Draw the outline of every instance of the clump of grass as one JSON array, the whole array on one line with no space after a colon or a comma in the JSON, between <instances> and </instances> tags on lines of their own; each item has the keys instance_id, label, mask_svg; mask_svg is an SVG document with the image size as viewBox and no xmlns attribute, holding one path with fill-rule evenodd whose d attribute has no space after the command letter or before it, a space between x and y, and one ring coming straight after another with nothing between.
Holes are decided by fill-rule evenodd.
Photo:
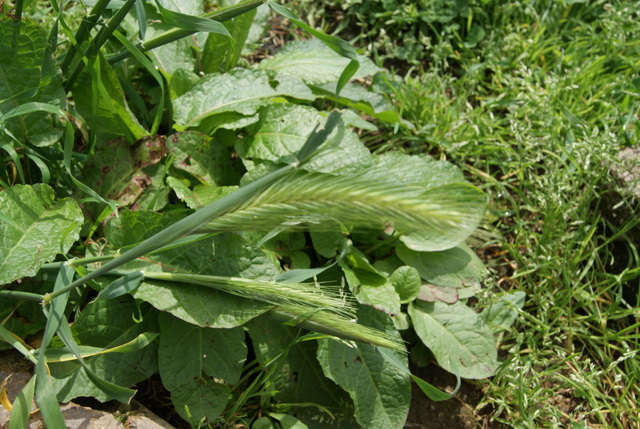
<instances>
[{"instance_id":1,"label":"clump of grass","mask_svg":"<svg viewBox=\"0 0 640 429\"><path fill-rule=\"evenodd\" d=\"M515 328L501 338L506 359L499 373L486 387L486 396L478 408L489 420L520 428L559 427L603 427L628 428L640 426L638 407L640 368L636 354L640 348L640 325L637 296L640 275L637 245L625 239L625 231L635 225L614 228L602 217L602 192L616 186L608 171L620 147L637 143L640 132L637 123L640 110L640 11L633 0L603 2L521 1L491 2L492 12L484 17L486 35L478 44L457 52L447 40L433 45L425 68L413 68L394 95L394 101L414 129L392 130L371 139L382 151L391 147L411 152L426 151L459 164L492 198L492 210L486 226L497 231L500 238L486 245L501 249L502 259L494 260L494 268L505 275L495 293L505 288L526 291L528 299Z\"/></svg>"}]
</instances>

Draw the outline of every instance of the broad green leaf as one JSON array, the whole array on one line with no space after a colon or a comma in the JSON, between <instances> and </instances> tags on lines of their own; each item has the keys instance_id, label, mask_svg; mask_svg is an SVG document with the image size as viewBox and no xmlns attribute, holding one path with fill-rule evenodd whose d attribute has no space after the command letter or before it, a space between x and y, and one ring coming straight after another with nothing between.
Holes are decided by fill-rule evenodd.
<instances>
[{"instance_id":1,"label":"broad green leaf","mask_svg":"<svg viewBox=\"0 0 640 429\"><path fill-rule=\"evenodd\" d=\"M201 184L208 185L224 186L238 184L242 167L238 161L234 161L231 149L224 142L195 131L187 131L174 134L167 138L167 148L172 157L174 167L187 172L194 176Z\"/></svg>"},{"instance_id":2,"label":"broad green leaf","mask_svg":"<svg viewBox=\"0 0 640 429\"><path fill-rule=\"evenodd\" d=\"M409 304L408 310L415 330L422 342L428 347L435 357L439 365L448 371L465 378L478 379L489 377L494 374L498 366L496 344L491 330L474 311L463 303L447 304L438 301L431 303L415 301Z\"/></svg>"},{"instance_id":3,"label":"broad green leaf","mask_svg":"<svg viewBox=\"0 0 640 429\"><path fill-rule=\"evenodd\" d=\"M173 100L178 97L186 93L200 78L197 74L187 69L182 68L178 68L172 75L170 80L169 91L170 100Z\"/></svg>"},{"instance_id":4,"label":"broad green leaf","mask_svg":"<svg viewBox=\"0 0 640 429\"><path fill-rule=\"evenodd\" d=\"M130 342L144 334L157 331L157 312L147 305L138 306L131 297L124 296L112 300L92 302L84 309L72 326L74 339L80 344L105 349L111 349ZM115 385L128 387L147 378L157 370L157 344L145 341L138 345L149 344L135 351L123 353L105 353L83 359L95 376ZM59 401L66 402L78 396L91 396L103 401L110 398L93 384L92 378L77 361L49 362Z\"/></svg>"},{"instance_id":5,"label":"broad green leaf","mask_svg":"<svg viewBox=\"0 0 640 429\"><path fill-rule=\"evenodd\" d=\"M411 301L417 297L422 283L419 272L414 267L408 266L403 266L396 269L392 274L389 279L395 290L399 296L401 302L406 303Z\"/></svg>"},{"instance_id":6,"label":"broad green leaf","mask_svg":"<svg viewBox=\"0 0 640 429\"><path fill-rule=\"evenodd\" d=\"M334 416L333 418L321 408L312 406L296 408L296 416L309 424L315 421L325 422L332 427L348 427L353 425L353 403L346 393L336 387L324 374L316 358L317 346L316 341L298 341L299 337L306 332L294 327L289 327L262 317L249 322L246 326L251 337L257 359L268 371L273 371L269 379L277 393L273 396L277 401L283 403L301 403L316 404L326 409ZM271 361L279 357L276 362Z\"/></svg>"},{"instance_id":7,"label":"broad green leaf","mask_svg":"<svg viewBox=\"0 0 640 429\"><path fill-rule=\"evenodd\" d=\"M56 201L52 187L42 184L30 185L18 185L0 191L0 284L8 283L26 276L34 276L42 265L53 260L58 253L66 253L78 238L83 219L82 213L75 200L64 198Z\"/></svg>"},{"instance_id":8,"label":"broad green leaf","mask_svg":"<svg viewBox=\"0 0 640 429\"><path fill-rule=\"evenodd\" d=\"M264 71L248 69L236 69L226 74L214 74L208 75L198 81L183 95L173 100L175 127L180 130L197 127L200 131L209 132L225 122L255 115L258 108L268 103L269 99L278 96L279 92L270 85L268 76Z\"/></svg>"},{"instance_id":9,"label":"broad green leaf","mask_svg":"<svg viewBox=\"0 0 640 429\"><path fill-rule=\"evenodd\" d=\"M213 422L224 410L230 398L230 390L229 386L219 383L212 379L204 378L198 381L190 380L185 381L185 383L175 387L171 392L171 399L176 411L182 418L187 419L191 416L198 417L197 421L204 417L205 421L209 421Z\"/></svg>"},{"instance_id":10,"label":"broad green leaf","mask_svg":"<svg viewBox=\"0 0 640 429\"><path fill-rule=\"evenodd\" d=\"M273 10L289 19L294 23L312 35L319 39L323 43L335 52L342 56L351 60L344 68L338 80L336 87L336 93L337 95L344 86L355 74L358 70L360 66L354 47L348 43L334 36L326 34L311 27L301 20L285 7L273 1L269 1L268 4Z\"/></svg>"},{"instance_id":11,"label":"broad green leaf","mask_svg":"<svg viewBox=\"0 0 640 429\"><path fill-rule=\"evenodd\" d=\"M197 186L192 190L182 181L174 177L167 177L167 183L176 194L178 198L184 202L190 209L197 209L203 207L216 201L223 197L228 195L239 188L236 186L226 186L222 187L206 185L207 186Z\"/></svg>"},{"instance_id":12,"label":"broad green leaf","mask_svg":"<svg viewBox=\"0 0 640 429\"><path fill-rule=\"evenodd\" d=\"M389 350L384 348L379 349L380 354L384 357L387 362L410 376L411 378L422 391L433 401L442 401L450 399L456 395L461 385L461 378L457 376L457 383L456 387L452 393L447 393L442 391L419 377L412 375L408 366L405 362L403 362Z\"/></svg>"},{"instance_id":13,"label":"broad green leaf","mask_svg":"<svg viewBox=\"0 0 640 429\"><path fill-rule=\"evenodd\" d=\"M273 57L261 61L257 67L266 70L281 73L301 79L308 84L319 85L332 82L335 90L335 84L350 61L348 58L339 55L317 39L289 42ZM362 56L358 58L362 66L354 78L360 78L376 74L380 69L370 60Z\"/></svg>"},{"instance_id":14,"label":"broad green leaf","mask_svg":"<svg viewBox=\"0 0 640 429\"><path fill-rule=\"evenodd\" d=\"M326 376L330 378L349 393L355 404L355 416L360 425L367 428L402 428L408 415L410 399L410 376L394 366L387 364L386 360L373 346L358 344L353 347L334 340L319 340L318 359ZM385 314L366 307L360 310L358 315L360 322L397 335L392 322ZM397 355L406 362L406 357Z\"/></svg>"},{"instance_id":15,"label":"broad green leaf","mask_svg":"<svg viewBox=\"0 0 640 429\"><path fill-rule=\"evenodd\" d=\"M415 185L429 189L423 194L427 199L441 202L441 213L443 217L449 216L458 218L458 228L443 228L439 231L413 231L402 236L401 241L409 248L416 251L435 251L449 249L459 244L475 231L481 220L487 203L486 197L479 189L467 184L461 172L453 165L421 156L413 156L397 153L389 153L375 158L378 168L383 169L398 182L408 186Z\"/></svg>"},{"instance_id":16,"label":"broad green leaf","mask_svg":"<svg viewBox=\"0 0 640 429\"><path fill-rule=\"evenodd\" d=\"M169 312L176 317L185 321L202 327L225 328L231 328L243 325L250 320L270 310L274 306L268 304L232 295L212 289L179 283L155 281L144 281L133 294L135 298L144 300L160 310Z\"/></svg>"},{"instance_id":17,"label":"broad green leaf","mask_svg":"<svg viewBox=\"0 0 640 429\"><path fill-rule=\"evenodd\" d=\"M434 285L445 287L460 288L472 286L478 286L483 277L483 272L484 268L482 262L466 244L461 244L450 249L436 252L416 252L404 246L399 246L396 248L397 254L404 263L416 269L424 280Z\"/></svg>"},{"instance_id":18,"label":"broad green leaf","mask_svg":"<svg viewBox=\"0 0 640 429\"><path fill-rule=\"evenodd\" d=\"M443 161L438 161L426 155L408 155L404 153L394 151L384 153L374 158L376 164L392 175L398 180L406 185L418 185L430 188L445 185L459 183L466 183L464 176L460 169L451 163Z\"/></svg>"},{"instance_id":19,"label":"broad green leaf","mask_svg":"<svg viewBox=\"0 0 640 429\"><path fill-rule=\"evenodd\" d=\"M254 9L250 11L225 22L224 26L227 30L229 34L228 36L212 33L208 35L207 40L202 53L202 69L205 74L217 72L226 72L235 67L239 59L253 23L258 9Z\"/></svg>"},{"instance_id":20,"label":"broad green leaf","mask_svg":"<svg viewBox=\"0 0 640 429\"><path fill-rule=\"evenodd\" d=\"M360 304L371 306L388 314L393 315L400 312L400 298L393 286L384 275L377 271L368 261L363 253L352 247L350 252L339 262L351 291Z\"/></svg>"},{"instance_id":21,"label":"broad green leaf","mask_svg":"<svg viewBox=\"0 0 640 429\"><path fill-rule=\"evenodd\" d=\"M259 121L247 128L248 136L237 143L236 150L241 157L251 159L255 161L272 161L282 163L292 163L295 159L293 155L301 148L308 136L317 125L327 121L316 110L309 107L290 104L271 105L261 109ZM352 131L340 126L329 138L323 150L316 154L303 168L307 170L338 174L346 174L372 165L372 159L369 152Z\"/></svg>"},{"instance_id":22,"label":"broad green leaf","mask_svg":"<svg viewBox=\"0 0 640 429\"><path fill-rule=\"evenodd\" d=\"M161 334L159 346L159 368L165 386L170 390L174 387L182 384L187 380L191 380L203 377L213 377L229 385L237 383L240 378L243 366L247 356L247 349L242 328L222 329L204 328L182 321L164 312L159 317Z\"/></svg>"},{"instance_id":23,"label":"broad green leaf","mask_svg":"<svg viewBox=\"0 0 640 429\"><path fill-rule=\"evenodd\" d=\"M127 209L120 210L119 217L112 218L106 223L105 230L105 237L110 245L115 249L121 249L130 247L158 233L177 221L184 218L184 215L165 213L160 213L149 211L134 211Z\"/></svg>"},{"instance_id":24,"label":"broad green leaf","mask_svg":"<svg viewBox=\"0 0 640 429\"><path fill-rule=\"evenodd\" d=\"M206 416L212 422L223 410L229 397L229 386L238 382L247 356L247 347L244 340L244 333L241 328L229 329L218 329L204 328L186 323L166 313L162 313L159 318L161 333L158 355L160 373L164 386L170 391L178 412L184 417L184 404L188 407L196 421Z\"/></svg>"},{"instance_id":25,"label":"broad green leaf","mask_svg":"<svg viewBox=\"0 0 640 429\"><path fill-rule=\"evenodd\" d=\"M94 61L88 65L88 71L84 72L82 76L72 89L75 105L78 111L92 126L95 131L111 136L123 136L130 142L141 139L148 134L131 111L125 99L122 87L115 72L100 53Z\"/></svg>"},{"instance_id":26,"label":"broad green leaf","mask_svg":"<svg viewBox=\"0 0 640 429\"><path fill-rule=\"evenodd\" d=\"M501 296L498 302L492 304L485 308L480 314L480 316L484 321L495 333L508 330L518 317L518 311L523 309L526 300L526 296L525 292L520 291L516 291Z\"/></svg>"},{"instance_id":27,"label":"broad green leaf","mask_svg":"<svg viewBox=\"0 0 640 429\"><path fill-rule=\"evenodd\" d=\"M62 75L51 55L51 49L46 33L35 21L14 19L0 14L0 116L18 106L31 102L39 102L61 106L65 106L65 95L61 85ZM54 115L43 111L9 119L4 125L20 143L26 139L36 146L48 146L58 141L62 134Z\"/></svg>"},{"instance_id":28,"label":"broad green leaf","mask_svg":"<svg viewBox=\"0 0 640 429\"><path fill-rule=\"evenodd\" d=\"M261 279L271 279L279 273L278 267L264 252L235 234L223 234L200 240L193 243L147 256L145 262L139 260L127 265L133 270L178 272L194 274L211 274L221 276ZM195 325L223 328L230 328L242 325L249 320L269 310L273 306L204 287L177 282L145 280L133 293L135 297L148 302L160 310L171 312L175 316ZM139 242L164 227L169 219L156 213L123 211L118 218L112 219L107 225L105 237L117 247Z\"/></svg>"}]
</instances>

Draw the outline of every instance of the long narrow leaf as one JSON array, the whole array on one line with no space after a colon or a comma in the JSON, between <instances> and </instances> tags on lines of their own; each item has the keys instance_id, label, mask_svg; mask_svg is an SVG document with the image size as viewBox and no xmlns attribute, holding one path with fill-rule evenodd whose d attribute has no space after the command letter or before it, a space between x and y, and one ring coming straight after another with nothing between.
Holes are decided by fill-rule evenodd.
<instances>
[{"instance_id":1,"label":"long narrow leaf","mask_svg":"<svg viewBox=\"0 0 640 429\"><path fill-rule=\"evenodd\" d=\"M204 17L189 15L174 11L164 8L160 2L156 0L156 4L165 23L174 27L191 31L198 32L198 31L216 33L231 38L232 36L223 24L215 20L209 19Z\"/></svg>"},{"instance_id":2,"label":"long narrow leaf","mask_svg":"<svg viewBox=\"0 0 640 429\"><path fill-rule=\"evenodd\" d=\"M38 357L35 369L36 382L35 393L36 401L39 407L45 423L48 428L65 428L66 426L56 398L57 393L53 387L46 363L45 351L51 340L65 319L64 312L68 298L69 293L61 293L48 304L48 308L46 313L47 321L42 339L42 344L38 353ZM71 283L75 272L73 268L67 265L62 265L54 286L54 292L62 290Z\"/></svg>"},{"instance_id":3,"label":"long narrow leaf","mask_svg":"<svg viewBox=\"0 0 640 429\"><path fill-rule=\"evenodd\" d=\"M68 349L76 358L93 384L103 392L108 395L109 398L117 400L123 403L128 403L136 392L135 390L129 389L115 384L98 377L88 366L84 361L81 350L75 340L67 323L65 323L60 325L58 332L60 338Z\"/></svg>"},{"instance_id":4,"label":"long narrow leaf","mask_svg":"<svg viewBox=\"0 0 640 429\"><path fill-rule=\"evenodd\" d=\"M12 406L9 423L9 429L22 429L26 427L30 415L35 392L36 376L33 376L16 397Z\"/></svg>"},{"instance_id":5,"label":"long narrow leaf","mask_svg":"<svg viewBox=\"0 0 640 429\"><path fill-rule=\"evenodd\" d=\"M265 0L247 0L227 7L221 8L202 16L204 18L221 22L229 20L246 12L254 9L263 4ZM142 53L167 44L188 36L195 33L198 30L177 28L168 31L154 38L138 44L136 46ZM108 60L111 65L127 58L132 54L127 49L117 54L112 56Z\"/></svg>"},{"instance_id":6,"label":"long narrow leaf","mask_svg":"<svg viewBox=\"0 0 640 429\"><path fill-rule=\"evenodd\" d=\"M150 74L156 81L160 90L159 100L154 118L149 134L153 135L157 133L164 109L165 89L164 79L150 60L137 48L130 42L119 32L115 30L114 35L132 54Z\"/></svg>"},{"instance_id":7,"label":"long narrow leaf","mask_svg":"<svg viewBox=\"0 0 640 429\"><path fill-rule=\"evenodd\" d=\"M130 353L140 350L153 342L159 334L155 333L144 333L139 335L134 339L124 344L115 347L107 348L77 345L76 349L82 358L86 358L99 355L113 353ZM47 363L56 362L61 362L77 360L77 356L69 349L65 347L49 349L46 352Z\"/></svg>"}]
</instances>

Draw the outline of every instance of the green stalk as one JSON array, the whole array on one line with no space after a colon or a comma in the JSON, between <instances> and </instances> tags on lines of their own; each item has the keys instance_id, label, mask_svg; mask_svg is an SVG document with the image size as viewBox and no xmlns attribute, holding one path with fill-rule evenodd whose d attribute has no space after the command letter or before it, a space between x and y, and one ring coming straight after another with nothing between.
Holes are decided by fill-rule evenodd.
<instances>
[{"instance_id":1,"label":"green stalk","mask_svg":"<svg viewBox=\"0 0 640 429\"><path fill-rule=\"evenodd\" d=\"M233 18L256 8L264 3L264 0L250 0L213 11L203 15L203 17L222 22L228 21ZM195 31L184 29L175 28L166 32L147 41L139 43L136 46L142 53L172 42L196 33ZM109 64L114 64L131 56L130 50L124 50L108 58Z\"/></svg>"},{"instance_id":2,"label":"green stalk","mask_svg":"<svg viewBox=\"0 0 640 429\"><path fill-rule=\"evenodd\" d=\"M91 29L95 27L99 18L107 7L111 0L99 0L94 6L88 16L83 19L76 33L75 44L71 45L67 53L61 66L63 73L67 70L76 54L77 49L85 40ZM81 55L85 55L85 53L81 51Z\"/></svg>"},{"instance_id":3,"label":"green stalk","mask_svg":"<svg viewBox=\"0 0 640 429\"><path fill-rule=\"evenodd\" d=\"M4 290L0 290L0 299L19 299L39 302L43 301L44 296L39 294L21 291Z\"/></svg>"},{"instance_id":4,"label":"green stalk","mask_svg":"<svg viewBox=\"0 0 640 429\"><path fill-rule=\"evenodd\" d=\"M98 33L85 53L85 58L92 59L97 54L99 50L107 41L125 18L137 0L127 0L123 6L119 9L106 26L103 27ZM79 61L65 85L65 88L69 89L79 76L85 65L85 61Z\"/></svg>"}]
</instances>

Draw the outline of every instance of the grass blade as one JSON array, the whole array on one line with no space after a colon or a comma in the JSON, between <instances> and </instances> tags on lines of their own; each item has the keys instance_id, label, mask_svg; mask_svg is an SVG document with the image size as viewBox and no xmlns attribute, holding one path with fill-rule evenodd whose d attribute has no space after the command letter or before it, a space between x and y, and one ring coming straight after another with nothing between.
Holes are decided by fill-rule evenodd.
<instances>
[{"instance_id":1,"label":"grass blade","mask_svg":"<svg viewBox=\"0 0 640 429\"><path fill-rule=\"evenodd\" d=\"M35 391L36 401L39 407L45 423L48 428L65 428L64 419L56 399L57 393L53 387L46 363L45 351L51 340L60 327L62 322L66 320L64 313L69 293L62 293L50 302L46 311L47 321L42 339L42 344L38 352L38 357L35 369L36 384ZM60 270L54 286L54 291L64 289L72 280L75 273L74 269L68 265L63 265Z\"/></svg>"},{"instance_id":2,"label":"grass blade","mask_svg":"<svg viewBox=\"0 0 640 429\"><path fill-rule=\"evenodd\" d=\"M9 422L9 429L22 429L26 427L30 414L35 393L36 376L33 376L20 392L17 396L12 407Z\"/></svg>"},{"instance_id":3,"label":"grass blade","mask_svg":"<svg viewBox=\"0 0 640 429\"><path fill-rule=\"evenodd\" d=\"M254 9L263 4L264 0L248 0L226 7L218 9L210 13L203 15L204 18L221 22L229 20L246 12ZM194 34L196 30L176 28L144 42L135 45L142 53ZM107 62L114 64L127 58L131 55L131 51L125 50L110 57Z\"/></svg>"}]
</instances>

